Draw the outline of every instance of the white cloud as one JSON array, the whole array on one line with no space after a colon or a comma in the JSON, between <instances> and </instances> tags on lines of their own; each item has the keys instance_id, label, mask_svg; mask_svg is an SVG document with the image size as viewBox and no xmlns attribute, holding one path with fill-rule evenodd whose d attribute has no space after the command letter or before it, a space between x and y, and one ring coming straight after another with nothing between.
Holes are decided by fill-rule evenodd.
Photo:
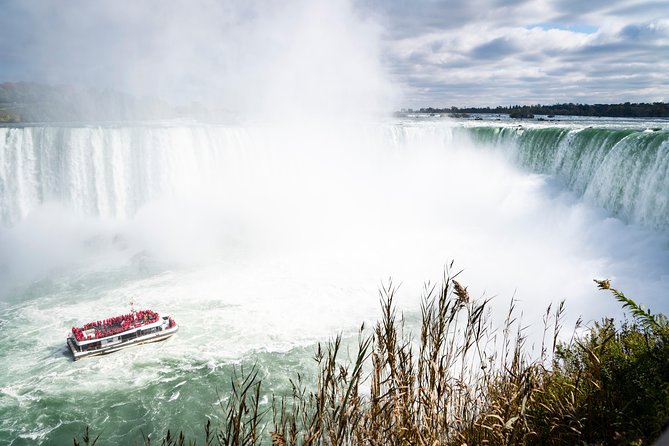
<instances>
[{"instance_id":1,"label":"white cloud","mask_svg":"<svg viewBox=\"0 0 669 446\"><path fill-rule=\"evenodd\" d=\"M669 49L666 18L659 20L641 13L627 14L630 3L614 2L580 2L563 0L558 2L489 2L484 15L471 14L468 22L438 29L431 27L424 32L414 24L413 33L385 41L393 62L388 67L412 94L408 106L487 105L522 103L649 101L668 100L669 82L663 74L669 71ZM653 12L659 6L652 2L636 2L636 7Z\"/></svg>"}]
</instances>

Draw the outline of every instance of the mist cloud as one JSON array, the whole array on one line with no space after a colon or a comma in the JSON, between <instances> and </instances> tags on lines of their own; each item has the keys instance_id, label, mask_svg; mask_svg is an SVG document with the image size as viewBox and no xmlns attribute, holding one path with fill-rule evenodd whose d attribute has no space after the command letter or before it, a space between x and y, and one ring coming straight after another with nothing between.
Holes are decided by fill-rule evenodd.
<instances>
[{"instance_id":1,"label":"mist cloud","mask_svg":"<svg viewBox=\"0 0 669 446\"><path fill-rule=\"evenodd\" d=\"M262 112L265 116L293 113L341 113L346 110L376 111L392 109L396 95L380 64L379 26L360 16L346 0L274 2L259 0L248 1L176 0L167 2L139 1L128 2L75 0L71 2L5 2L1 28L0 55L5 62L0 70L0 80L22 80L118 89L137 95L150 95L186 105L194 101L234 112Z\"/></svg>"}]
</instances>

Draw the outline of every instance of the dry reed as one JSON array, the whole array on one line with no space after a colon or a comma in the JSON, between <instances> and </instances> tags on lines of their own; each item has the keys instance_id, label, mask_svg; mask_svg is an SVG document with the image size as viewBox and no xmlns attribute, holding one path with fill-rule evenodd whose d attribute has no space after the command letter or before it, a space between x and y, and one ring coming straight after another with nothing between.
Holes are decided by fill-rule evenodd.
<instances>
[{"instance_id":1,"label":"dry reed","mask_svg":"<svg viewBox=\"0 0 669 446\"><path fill-rule=\"evenodd\" d=\"M641 444L657 437L669 414L669 325L663 315L653 315L604 281L596 281L601 289L609 290L636 317L634 324L623 323L618 329L610 319L593 325L583 337L574 336L567 342L558 341L565 310L563 301L555 309L550 305L543 316L544 330L538 357L530 357L527 337L512 299L501 331L493 326L488 299L475 300L448 268L440 286L426 285L421 304L420 333L416 340L405 329L405 322L394 306L396 289L391 282L380 290L381 318L369 335L361 328L353 360L342 359L342 336L337 336L324 347L319 344L314 355L317 371L315 382L305 382L300 374L291 382L291 395L272 398L270 422L259 408L261 382L256 368L232 377L232 394L225 406L222 427L213 428L208 420L205 426L204 445L253 445L269 443L277 446L320 445L494 445ZM196 443L185 439L182 433L175 437L168 431L160 445L179 446ZM87 429L83 444L92 443ZM636 397L633 403L624 400Z\"/></svg>"}]
</instances>

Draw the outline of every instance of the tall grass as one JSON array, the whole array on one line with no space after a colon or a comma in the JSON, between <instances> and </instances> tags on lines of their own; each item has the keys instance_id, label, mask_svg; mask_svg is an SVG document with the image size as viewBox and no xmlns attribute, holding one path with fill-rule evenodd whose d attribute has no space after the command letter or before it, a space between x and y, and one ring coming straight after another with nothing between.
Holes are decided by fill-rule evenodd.
<instances>
[{"instance_id":1,"label":"tall grass","mask_svg":"<svg viewBox=\"0 0 669 446\"><path fill-rule=\"evenodd\" d=\"M543 317L544 333L539 351L534 356L512 300L503 326L493 326L488 299L473 300L464 286L448 270L440 286L426 286L422 300L420 330L416 338L407 329L394 304L396 289L391 283L380 291L381 317L369 336L361 329L353 360L343 359L341 335L315 351L314 359L317 373L315 382L307 382L297 373L290 396L274 397L268 412L258 410L262 384L256 369L233 377L232 395L223 409L225 421L219 428L204 424L204 444L237 445L464 445L646 444L658 437L669 415L669 328L666 317L649 313L605 281L596 281L601 289L610 291L634 317L617 324L609 318L595 324L580 336L572 335L570 341L560 341L565 302L549 307ZM159 442L165 446L195 444L181 433L173 437L169 430ZM86 431L85 444L91 439ZM143 443L152 444L146 436Z\"/></svg>"}]
</instances>

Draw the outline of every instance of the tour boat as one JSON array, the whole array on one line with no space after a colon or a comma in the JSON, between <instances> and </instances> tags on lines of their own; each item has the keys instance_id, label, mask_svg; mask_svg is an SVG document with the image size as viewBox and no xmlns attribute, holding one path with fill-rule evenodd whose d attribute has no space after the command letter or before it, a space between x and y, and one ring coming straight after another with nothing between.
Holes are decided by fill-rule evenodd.
<instances>
[{"instance_id":1,"label":"tour boat","mask_svg":"<svg viewBox=\"0 0 669 446\"><path fill-rule=\"evenodd\" d=\"M161 315L151 310L142 310L98 321L90 322L80 327L73 327L71 332L67 339L67 344L75 361L83 357L107 354L132 345L165 340L174 334L178 329L178 325L170 315Z\"/></svg>"}]
</instances>

